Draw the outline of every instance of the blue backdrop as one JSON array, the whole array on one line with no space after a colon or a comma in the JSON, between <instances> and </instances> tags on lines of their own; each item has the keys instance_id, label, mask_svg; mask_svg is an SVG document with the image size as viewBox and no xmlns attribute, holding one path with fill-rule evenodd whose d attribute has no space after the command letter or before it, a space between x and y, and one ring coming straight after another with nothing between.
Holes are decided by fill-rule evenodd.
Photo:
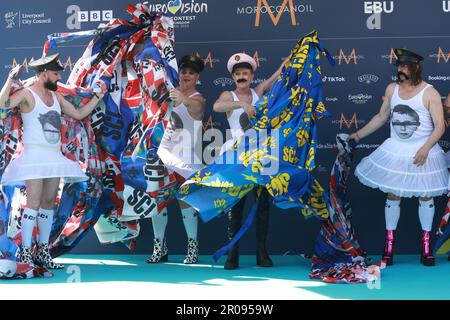
<instances>
[{"instance_id":1,"label":"blue backdrop","mask_svg":"<svg viewBox=\"0 0 450 320\"><path fill-rule=\"evenodd\" d=\"M274 72L301 36L316 29L323 43L337 61L336 66L332 67L324 60L322 64L325 102L331 117L320 121L316 176L323 185L327 185L330 169L335 157L332 149L336 132L353 132L364 125L379 109L386 86L394 80L395 69L392 65L392 47L405 47L424 55L424 79L436 88L444 99L450 90L450 33L450 0L340 1L314 0L185 0L163 1L159 0L147 2L155 11L162 11L175 20L175 49L178 57L191 52L197 53L205 60L206 68L202 74L199 89L207 99L207 112L204 119L204 129L213 127L222 130L228 129L225 115L212 112L212 105L222 91L233 89L233 83L226 69L227 58L234 53L243 51L253 56L259 64L254 80L256 85ZM17 0L0 2L1 22L0 79L3 83L13 63L25 63L41 56L43 44L47 34L92 29L111 18L130 19L126 12L127 0L61 0L56 2L48 0ZM354 213L353 222L362 245L371 253L381 253L384 237L384 195L380 192L364 187L353 176L349 184ZM270 252L279 254L289 250L311 252L319 226L315 218L305 222L297 211L272 208L269 232ZM398 230L398 253L418 253L420 249L420 228L416 199L405 199L402 203L402 213ZM200 249L202 254L211 253L226 241L226 219L217 219L199 226ZM169 207L168 244L172 253L185 253L186 238L178 206L174 203ZM128 250L121 244L101 246L92 230L74 251L80 253L124 253ZM61 59L67 66L62 78L67 77L73 65L81 55L87 42L74 42L60 47ZM387 125L363 141L356 155L356 162L376 148L390 133ZM136 253L149 253L152 246L152 229L150 220L142 222L142 232L136 248ZM254 254L254 229L242 241L242 253ZM446 201L446 197L436 198L435 227L439 221ZM439 143L446 151L450 146L449 136L447 132Z\"/></svg>"}]
</instances>

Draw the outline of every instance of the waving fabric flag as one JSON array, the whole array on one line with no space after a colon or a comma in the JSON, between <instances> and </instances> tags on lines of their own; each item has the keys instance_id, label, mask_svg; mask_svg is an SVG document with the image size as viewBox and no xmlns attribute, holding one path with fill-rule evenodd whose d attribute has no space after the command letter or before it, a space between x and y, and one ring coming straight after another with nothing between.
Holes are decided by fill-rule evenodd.
<instances>
[{"instance_id":1,"label":"waving fabric flag","mask_svg":"<svg viewBox=\"0 0 450 320\"><path fill-rule=\"evenodd\" d=\"M273 203L281 208L299 207L306 218L316 216L321 222L321 231L316 243L311 273L312 278L335 283L356 283L377 280L380 276L379 266L368 266L350 223L351 212L350 205L346 195L346 180L350 166L354 146L349 146L344 136L338 136L339 153L331 175L329 196L310 172L314 169L317 138L316 120L327 115L322 99L322 91L319 60L322 53L333 63L327 52L321 45L316 32L312 32L300 40L271 90L256 103L257 113L243 136L235 141L232 147L225 151L213 164L206 167L189 178L178 191L178 198L198 210L203 221L209 221L234 205L253 188L266 188L273 199ZM217 251L213 257L217 260L246 230L258 205L255 205L243 227L229 245Z\"/></svg>"},{"instance_id":2,"label":"waving fabric flag","mask_svg":"<svg viewBox=\"0 0 450 320\"><path fill-rule=\"evenodd\" d=\"M82 57L78 60L68 81L68 85L91 88L99 81L105 82L109 89L107 94L91 116L95 140L100 152L103 168L102 193L97 202L90 208L89 223L78 213L76 219L69 219L72 223L63 229L54 245L54 252L58 254L58 248L72 247L81 239L80 235L93 226L101 243L124 242L131 250L140 231L138 219L148 218L156 214L173 198L177 185L176 178L169 174L157 156L157 149L164 132L171 110L168 100L168 90L178 82L177 66L173 48L173 23L171 19L157 14L151 14L144 5L127 7L133 17L132 21L115 20L100 29L81 34L49 35L49 42L57 44L82 36L95 35L95 39L91 41ZM66 229L75 236L67 238ZM89 212L87 207L83 213Z\"/></svg>"},{"instance_id":3,"label":"waving fabric flag","mask_svg":"<svg viewBox=\"0 0 450 320\"><path fill-rule=\"evenodd\" d=\"M450 254L450 228L448 224L448 221L450 217L450 199L449 199L446 206L443 217L442 218L438 228L437 235L439 236L438 240L437 240L433 250L435 254Z\"/></svg>"},{"instance_id":4,"label":"waving fabric flag","mask_svg":"<svg viewBox=\"0 0 450 320\"><path fill-rule=\"evenodd\" d=\"M329 217L321 222L321 228L315 243L314 253L310 275L314 279L319 279L325 282L334 283L357 283L377 281L380 277L380 266L374 265L370 265L365 257L366 254L357 241L355 233L351 224L351 220L352 212L347 193L347 178L348 178L356 145L353 140L348 141L348 135L344 134L338 134L336 138L337 148L338 153L334 164L332 168L329 185L329 201L328 205Z\"/></svg>"}]
</instances>

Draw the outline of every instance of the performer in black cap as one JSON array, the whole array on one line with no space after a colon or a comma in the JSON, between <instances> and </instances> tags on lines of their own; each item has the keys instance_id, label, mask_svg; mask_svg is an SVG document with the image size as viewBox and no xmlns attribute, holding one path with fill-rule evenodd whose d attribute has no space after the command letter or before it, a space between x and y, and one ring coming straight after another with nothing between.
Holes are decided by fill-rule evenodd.
<instances>
[{"instance_id":1,"label":"performer in black cap","mask_svg":"<svg viewBox=\"0 0 450 320\"><path fill-rule=\"evenodd\" d=\"M13 78L17 77L21 65L16 66L10 73L7 80L0 93L0 108L7 109L19 107L23 124L23 130L22 141L24 145L23 152L10 163L5 169L1 181L1 185L21 185L25 184L27 197L26 207L23 212L21 223L22 246L20 252L20 263L34 264L51 269L59 269L65 267L54 262L50 256L48 243L52 225L56 198L61 176L67 182L82 181L88 179L77 163L66 158L61 152L60 128L61 124L61 112L78 120L82 119L88 116L103 96L102 92L97 93L83 108L77 109L60 94L56 92L57 88L57 82L61 79L60 72L64 69L58 59L60 54L54 54L34 61L28 64L36 71L36 78L33 84L10 95ZM37 248L32 256L33 231L36 219L39 232Z\"/></svg>"},{"instance_id":2,"label":"performer in black cap","mask_svg":"<svg viewBox=\"0 0 450 320\"><path fill-rule=\"evenodd\" d=\"M356 168L355 174L364 185L379 189L387 194L385 209L386 229L386 236L383 260L389 265L393 265L394 244L396 228L400 215L400 201L402 197L419 197L419 216L422 228L422 247L421 262L426 266L433 266L435 262L430 243L430 235L435 211L433 197L444 194L447 190L449 177L444 152L437 143L444 132L445 128L443 108L439 93L429 84L422 80L421 75L422 68L420 62L424 59L419 55L406 49L398 48L394 50L396 57L397 81L387 87L381 108L378 114L374 116L366 126L351 135L348 139L353 139L358 142L372 133L389 121L391 130L390 138L385 141L372 153L361 161Z\"/></svg>"},{"instance_id":3,"label":"performer in black cap","mask_svg":"<svg viewBox=\"0 0 450 320\"><path fill-rule=\"evenodd\" d=\"M166 129L158 150L158 155L169 170L175 173L181 185L188 177L203 167L202 160L202 141L201 137L203 116L205 108L205 99L196 89L200 74L204 68L204 63L197 55L189 54L182 57L178 63L180 82L178 88L170 90L170 98L174 103L174 108L171 114L171 118ZM198 220L198 213L191 207L179 201L184 225L188 239L187 254L184 260L184 264L194 264L198 262L198 242L197 238ZM168 219L166 208L152 219L154 234L154 240L153 255L146 261L150 263L166 262L168 257L168 251L165 239L165 231Z\"/></svg>"}]
</instances>

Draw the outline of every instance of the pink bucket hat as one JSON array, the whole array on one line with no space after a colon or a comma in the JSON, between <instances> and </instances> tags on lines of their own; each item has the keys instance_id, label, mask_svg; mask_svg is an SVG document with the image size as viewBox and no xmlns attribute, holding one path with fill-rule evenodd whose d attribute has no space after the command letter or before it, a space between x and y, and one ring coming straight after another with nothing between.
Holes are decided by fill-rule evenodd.
<instances>
[{"instance_id":1,"label":"pink bucket hat","mask_svg":"<svg viewBox=\"0 0 450 320\"><path fill-rule=\"evenodd\" d=\"M246 63L250 65L252 68L254 73L256 71L257 65L256 61L250 56L244 53L236 53L231 56L228 61L227 66L229 72L232 73L235 65L240 64Z\"/></svg>"}]
</instances>

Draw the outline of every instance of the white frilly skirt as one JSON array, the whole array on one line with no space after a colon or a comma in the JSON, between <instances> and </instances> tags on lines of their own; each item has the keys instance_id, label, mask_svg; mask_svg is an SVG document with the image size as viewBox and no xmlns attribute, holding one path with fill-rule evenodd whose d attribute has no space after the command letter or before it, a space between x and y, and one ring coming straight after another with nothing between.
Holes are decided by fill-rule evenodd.
<instances>
[{"instance_id":1,"label":"white frilly skirt","mask_svg":"<svg viewBox=\"0 0 450 320\"><path fill-rule=\"evenodd\" d=\"M391 138L389 138L373 152L368 156L362 159L355 169L355 174L362 184L373 188L377 188L386 193L391 193L400 197L432 197L441 195L447 192L449 185L449 176L445 154L441 147L437 144L429 151L428 157L424 165L418 166L413 163L415 154L423 144L415 143L403 143Z\"/></svg>"},{"instance_id":2,"label":"white frilly skirt","mask_svg":"<svg viewBox=\"0 0 450 320\"><path fill-rule=\"evenodd\" d=\"M201 163L197 164L189 163L184 159L178 157L165 148L160 147L157 153L161 160L170 172L175 172L182 176L185 179L189 178L192 174L202 169L205 166Z\"/></svg>"},{"instance_id":3,"label":"white frilly skirt","mask_svg":"<svg viewBox=\"0 0 450 320\"><path fill-rule=\"evenodd\" d=\"M25 181L28 180L63 177L65 183L70 183L84 181L89 179L82 170L78 163L67 158L63 155L59 148L36 145L26 145L20 155L15 159L13 159L5 169L1 181L1 185L24 185Z\"/></svg>"}]
</instances>

